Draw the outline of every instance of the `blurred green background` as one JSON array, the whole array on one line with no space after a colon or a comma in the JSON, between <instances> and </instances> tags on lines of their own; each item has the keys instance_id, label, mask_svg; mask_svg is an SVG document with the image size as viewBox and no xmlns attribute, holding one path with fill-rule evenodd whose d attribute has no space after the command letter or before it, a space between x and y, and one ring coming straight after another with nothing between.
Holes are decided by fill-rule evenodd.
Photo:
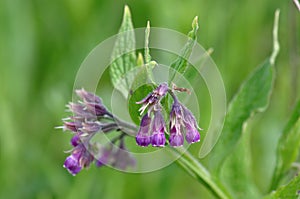
<instances>
[{"instance_id":1,"label":"blurred green background","mask_svg":"<svg viewBox=\"0 0 300 199\"><path fill-rule=\"evenodd\" d=\"M101 198L106 199L137 198L153 199L206 198L211 195L197 182L186 174L175 164L156 172L145 174L126 174L107 168L96 169L93 165L88 171L84 171L74 178L62 167L66 155L62 152L70 148L69 143L70 135L53 129L61 123L61 119L65 114L65 104L71 99L74 79L82 61L96 45L110 36L116 34L120 25L125 3L130 6L135 27L144 27L148 19L152 26L169 28L184 33L189 32L191 22L195 15L199 16L199 43L206 48L214 48L213 58L220 70L224 80L228 100L230 100L240 84L254 68L270 55L272 47L272 30L275 8L281 9L279 41L282 47L276 64L277 76L270 106L265 113L261 113L251 120L252 141L253 177L261 192L265 192L274 167L276 142L299 94L300 15L291 0L262 0L258 1L246 0L228 0L224 1L192 0L187 1L155 0L101 1L89 0L0 0L0 150L0 198L37 198L41 199L56 198ZM196 155L199 148L193 145L192 150Z\"/></svg>"}]
</instances>

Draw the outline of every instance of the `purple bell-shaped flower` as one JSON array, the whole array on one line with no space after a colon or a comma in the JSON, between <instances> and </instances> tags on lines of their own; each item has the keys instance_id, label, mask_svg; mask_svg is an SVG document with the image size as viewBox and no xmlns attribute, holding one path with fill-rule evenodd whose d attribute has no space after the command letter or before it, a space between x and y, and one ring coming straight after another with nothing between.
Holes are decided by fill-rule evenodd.
<instances>
[{"instance_id":1,"label":"purple bell-shaped flower","mask_svg":"<svg viewBox=\"0 0 300 199\"><path fill-rule=\"evenodd\" d=\"M143 117L141 121L140 128L136 136L136 143L140 146L144 146L142 147L148 146L151 142L150 127L151 121L151 117L150 117L147 112Z\"/></svg>"},{"instance_id":2,"label":"purple bell-shaped flower","mask_svg":"<svg viewBox=\"0 0 300 199\"><path fill-rule=\"evenodd\" d=\"M165 138L165 133L166 127L164 119L162 114L160 110L156 110L154 114L154 118L152 124L152 133L151 140L152 146L163 147L165 146L166 139Z\"/></svg>"}]
</instances>

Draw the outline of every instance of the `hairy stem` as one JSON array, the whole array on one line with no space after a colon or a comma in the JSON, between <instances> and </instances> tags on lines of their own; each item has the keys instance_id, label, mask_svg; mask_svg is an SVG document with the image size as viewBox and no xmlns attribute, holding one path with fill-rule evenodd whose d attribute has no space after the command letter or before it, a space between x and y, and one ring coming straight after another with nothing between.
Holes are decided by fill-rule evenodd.
<instances>
[{"instance_id":1,"label":"hairy stem","mask_svg":"<svg viewBox=\"0 0 300 199\"><path fill-rule=\"evenodd\" d=\"M121 119L109 112L107 114L110 118L111 120L115 121L116 125L117 124L121 131L132 136L136 136L135 135L137 131L137 126L131 123L125 121Z\"/></svg>"},{"instance_id":2,"label":"hairy stem","mask_svg":"<svg viewBox=\"0 0 300 199\"><path fill-rule=\"evenodd\" d=\"M185 152L183 148L179 147L177 148L169 148L170 152L174 155L176 156L180 155L181 156L177 159L177 163L181 166L181 168L194 178L199 182L203 184L217 197L221 199L229 199L231 198L228 193L225 189L224 187L215 177L211 175L207 169L186 150ZM122 128L126 134L128 130L137 132L137 127L120 119L118 119L118 123L120 128Z\"/></svg>"},{"instance_id":3,"label":"hairy stem","mask_svg":"<svg viewBox=\"0 0 300 199\"><path fill-rule=\"evenodd\" d=\"M170 151L175 155L181 155L181 157L177 159L177 162L181 167L183 169L192 177L196 179L199 182L205 185L211 192L213 194L218 198L223 199L230 199L231 197L225 189L223 185L213 176L212 176L206 168L187 151L186 150L185 152L183 148L170 148Z\"/></svg>"}]
</instances>

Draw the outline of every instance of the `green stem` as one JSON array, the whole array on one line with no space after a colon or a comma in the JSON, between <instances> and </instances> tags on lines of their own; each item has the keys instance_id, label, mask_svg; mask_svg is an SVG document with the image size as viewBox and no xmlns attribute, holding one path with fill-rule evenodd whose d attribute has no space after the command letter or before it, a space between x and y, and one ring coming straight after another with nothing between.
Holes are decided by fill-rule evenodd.
<instances>
[{"instance_id":1,"label":"green stem","mask_svg":"<svg viewBox=\"0 0 300 199\"><path fill-rule=\"evenodd\" d=\"M136 136L135 135L138 129L136 125L125 121L121 119L109 112L106 114L110 117L106 118L109 119L113 121L115 121L115 123L119 126L122 131L132 136Z\"/></svg>"},{"instance_id":2,"label":"green stem","mask_svg":"<svg viewBox=\"0 0 300 199\"><path fill-rule=\"evenodd\" d=\"M223 185L213 176L210 173L205 167L186 150L183 148L180 147L176 148L168 148L172 154L176 156L180 155L179 159L178 157L176 164L177 162L181 167L184 170L191 176L203 184L217 197L221 199L231 199L231 197L225 189ZM137 131L137 127L118 118L117 120L118 120L119 125L123 126L123 130L136 131Z\"/></svg>"},{"instance_id":3,"label":"green stem","mask_svg":"<svg viewBox=\"0 0 300 199\"><path fill-rule=\"evenodd\" d=\"M181 155L181 156L177 161L178 164L191 176L197 180L202 183L217 197L221 199L230 199L231 197L225 189L223 185L213 176L210 174L208 170L191 155L188 151L184 151L184 149L180 148L171 148L174 155Z\"/></svg>"},{"instance_id":4,"label":"green stem","mask_svg":"<svg viewBox=\"0 0 300 199\"><path fill-rule=\"evenodd\" d=\"M154 82L153 71L152 73L153 68L158 64L154 61L151 61L145 65L146 67L147 74L148 78L153 85L156 85L155 80Z\"/></svg>"}]
</instances>

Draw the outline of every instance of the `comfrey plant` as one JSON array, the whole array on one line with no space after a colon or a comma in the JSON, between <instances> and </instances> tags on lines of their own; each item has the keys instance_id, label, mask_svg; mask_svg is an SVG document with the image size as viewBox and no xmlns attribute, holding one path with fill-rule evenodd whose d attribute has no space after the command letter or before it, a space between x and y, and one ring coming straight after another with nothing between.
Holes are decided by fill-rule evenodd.
<instances>
[{"instance_id":1,"label":"comfrey plant","mask_svg":"<svg viewBox=\"0 0 300 199\"><path fill-rule=\"evenodd\" d=\"M83 89L75 90L79 100L75 103L71 102L67 106L70 116L64 119L62 129L71 132L72 136L70 143L72 147L63 165L71 175L75 175L93 163L98 167L106 165L123 170L135 167L137 162L134 156L128 150L129 146L125 139L135 137L137 146L146 147L151 146L158 150L167 150L170 156L176 157L176 162L186 172L205 186L215 197L224 199L237 198L255 199L260 198L300 198L300 177L293 174L297 173L291 169L297 159L300 146L300 102L296 105L295 110L288 122L277 145L276 163L268 191L260 188L250 176L249 161L247 154L247 150L250 146L244 127L250 117L267 108L272 90L275 77L274 71L275 60L279 51L278 36L278 29L279 11L276 12L273 33L273 51L270 57L250 75L241 86L239 90L229 104L221 134L215 134L203 133L202 138L203 142L199 143L200 139L200 128L193 112L179 99L179 95L190 93L191 89L178 87L174 84L176 75L191 78L189 59L197 42L198 19L196 16L192 24L192 29L188 34L187 41L179 57L170 66L168 82L154 81L153 70L158 64L152 60L149 51L150 24L148 23L145 32L144 56L140 53L136 56L135 45L135 36L130 13L126 5L123 20L112 54L112 61L109 67L112 84L128 101L130 115L135 124L129 123L119 118L105 107L100 97ZM193 143L202 144L199 156L205 157L205 161L200 160L190 153L183 147ZM109 142L94 142L93 138L97 135L107 135ZM199 60L205 63L209 56L208 52ZM269 179L267 175L263 177Z\"/></svg>"},{"instance_id":2,"label":"comfrey plant","mask_svg":"<svg viewBox=\"0 0 300 199\"><path fill-rule=\"evenodd\" d=\"M124 169L128 166L135 166L135 159L129 154L125 146L124 137L129 130L126 130L125 127L134 128L129 126L122 127L123 123L117 120L107 109L103 104L101 99L97 96L82 89L80 90L76 90L76 94L82 99L77 103L70 103L66 106L72 114L70 117L63 119L64 125L60 128L71 131L73 135L70 142L73 147L73 149L69 151L71 155L67 157L64 163L64 167L73 175L75 175L83 169L89 167L92 162L95 162L98 167L108 164L114 165L117 168ZM120 135L114 138L107 146L95 145L90 142L95 135L100 132L105 134L114 131L121 131ZM111 145L119 141L119 147L116 149Z\"/></svg>"}]
</instances>

